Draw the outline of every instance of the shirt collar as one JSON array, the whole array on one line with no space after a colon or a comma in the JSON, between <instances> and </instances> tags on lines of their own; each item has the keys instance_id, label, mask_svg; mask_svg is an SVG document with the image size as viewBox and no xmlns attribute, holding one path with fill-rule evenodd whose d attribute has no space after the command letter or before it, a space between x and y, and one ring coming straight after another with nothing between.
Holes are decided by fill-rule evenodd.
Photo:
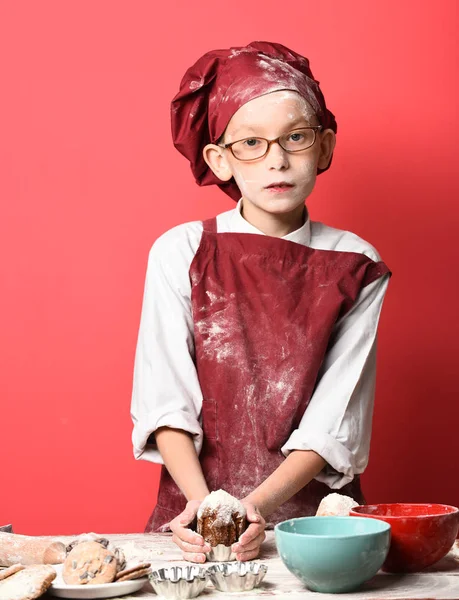
<instances>
[{"instance_id":1,"label":"shirt collar","mask_svg":"<svg viewBox=\"0 0 459 600\"><path fill-rule=\"evenodd\" d=\"M247 221L244 218L241 213L242 207L242 198L238 202L236 207L233 211L230 227L232 232L237 233L249 233L263 235L265 234ZM310 244L311 236L311 227L309 215L306 207L306 219L304 224L298 229L280 238L307 246Z\"/></svg>"}]
</instances>

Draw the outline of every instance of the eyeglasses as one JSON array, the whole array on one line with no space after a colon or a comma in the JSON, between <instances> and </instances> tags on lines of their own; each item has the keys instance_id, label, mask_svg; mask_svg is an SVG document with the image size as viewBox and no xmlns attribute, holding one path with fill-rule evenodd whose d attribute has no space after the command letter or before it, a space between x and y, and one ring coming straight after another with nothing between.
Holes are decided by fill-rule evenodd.
<instances>
[{"instance_id":1,"label":"eyeglasses","mask_svg":"<svg viewBox=\"0 0 459 600\"><path fill-rule=\"evenodd\" d=\"M317 132L324 128L320 125L300 128L293 130L274 139L270 140L259 137L253 137L241 139L228 144L220 145L223 149L230 149L234 157L241 161L247 161L256 160L264 157L268 152L271 145L277 142L286 152L293 153L301 151L310 147L315 143Z\"/></svg>"}]
</instances>

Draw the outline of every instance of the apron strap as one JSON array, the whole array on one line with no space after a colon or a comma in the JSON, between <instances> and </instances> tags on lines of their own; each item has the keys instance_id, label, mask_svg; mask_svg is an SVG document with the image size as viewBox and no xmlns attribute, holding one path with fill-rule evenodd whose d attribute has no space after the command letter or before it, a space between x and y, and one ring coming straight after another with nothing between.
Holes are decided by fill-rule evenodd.
<instances>
[{"instance_id":1,"label":"apron strap","mask_svg":"<svg viewBox=\"0 0 459 600\"><path fill-rule=\"evenodd\" d=\"M365 275L362 282L362 288L366 287L366 286L375 281L384 275L388 274L393 275L385 263L381 261L376 262L372 261L368 265L366 269Z\"/></svg>"},{"instance_id":2,"label":"apron strap","mask_svg":"<svg viewBox=\"0 0 459 600\"><path fill-rule=\"evenodd\" d=\"M218 218L214 217L203 221L203 226L204 232L214 234L218 233L217 232L217 219Z\"/></svg>"}]
</instances>

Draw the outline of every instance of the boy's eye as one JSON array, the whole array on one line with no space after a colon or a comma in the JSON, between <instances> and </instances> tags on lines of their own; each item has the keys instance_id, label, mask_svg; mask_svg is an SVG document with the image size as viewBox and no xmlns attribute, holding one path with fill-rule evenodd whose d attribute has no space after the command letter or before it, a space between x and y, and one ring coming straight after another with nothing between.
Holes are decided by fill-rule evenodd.
<instances>
[{"instance_id":1,"label":"boy's eye","mask_svg":"<svg viewBox=\"0 0 459 600\"><path fill-rule=\"evenodd\" d=\"M288 138L289 141L296 142L300 142L304 141L305 137L304 134L296 132L290 134Z\"/></svg>"},{"instance_id":2,"label":"boy's eye","mask_svg":"<svg viewBox=\"0 0 459 600\"><path fill-rule=\"evenodd\" d=\"M260 143L260 141L256 138L249 138L251 139L246 139L244 142L245 145L251 148L256 147L256 145Z\"/></svg>"},{"instance_id":3,"label":"boy's eye","mask_svg":"<svg viewBox=\"0 0 459 600\"><path fill-rule=\"evenodd\" d=\"M261 138L248 138L235 142L232 146L232 151L234 156L242 160L251 160L255 159L264 155L265 149L267 149L267 141Z\"/></svg>"}]
</instances>

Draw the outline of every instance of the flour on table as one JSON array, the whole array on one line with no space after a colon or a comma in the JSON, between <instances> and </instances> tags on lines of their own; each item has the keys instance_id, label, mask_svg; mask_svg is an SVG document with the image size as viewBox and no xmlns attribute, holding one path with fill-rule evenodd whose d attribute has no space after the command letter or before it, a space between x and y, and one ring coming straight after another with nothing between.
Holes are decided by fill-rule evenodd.
<instances>
[{"instance_id":1,"label":"flour on table","mask_svg":"<svg viewBox=\"0 0 459 600\"><path fill-rule=\"evenodd\" d=\"M155 549L146 547L146 545L140 546L134 542L130 541L125 543L118 544L121 549L122 549L125 556L127 565L136 564L140 561L145 561L157 559L158 556L163 554L163 552Z\"/></svg>"}]
</instances>

